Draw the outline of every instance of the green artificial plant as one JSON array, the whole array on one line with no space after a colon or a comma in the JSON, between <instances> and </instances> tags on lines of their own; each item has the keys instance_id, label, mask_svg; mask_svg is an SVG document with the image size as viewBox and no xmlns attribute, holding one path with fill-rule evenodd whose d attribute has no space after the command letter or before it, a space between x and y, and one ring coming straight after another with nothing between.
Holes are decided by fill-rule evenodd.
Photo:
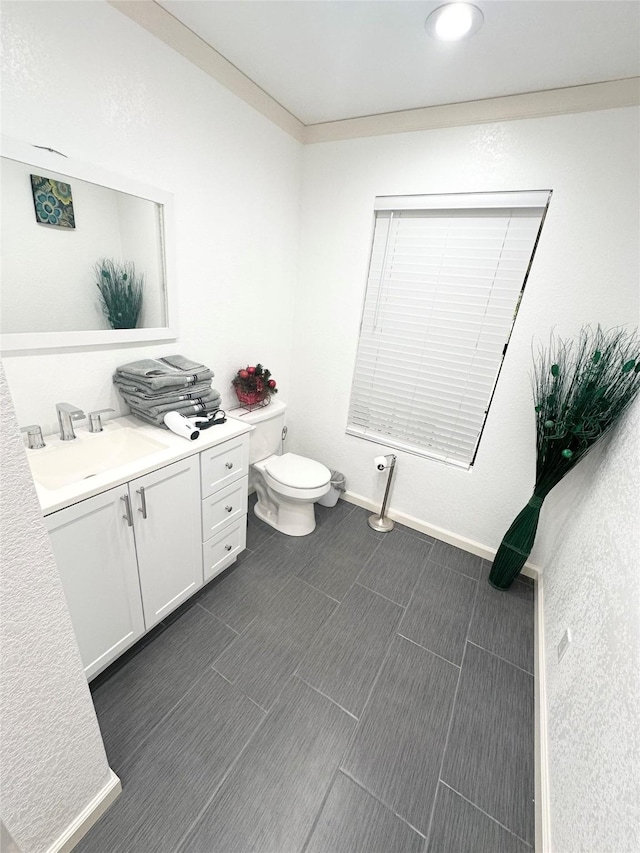
<instances>
[{"instance_id":1,"label":"green artificial plant","mask_svg":"<svg viewBox=\"0 0 640 853\"><path fill-rule=\"evenodd\" d=\"M114 261L110 259L102 259L95 264L96 284L99 290L102 309L112 329L131 329L136 328L143 300L144 282L144 274L136 273L134 263Z\"/></svg>"},{"instance_id":2,"label":"green artificial plant","mask_svg":"<svg viewBox=\"0 0 640 853\"><path fill-rule=\"evenodd\" d=\"M533 547L540 512L544 499L557 484L614 426L640 389L640 341L637 333L616 329L606 331L587 326L582 328L577 341L566 341L553 336L548 350L541 350L535 365L533 379L536 420L536 442L537 450L536 479L532 497L516 518L505 535L495 557L489 578L490 584L499 589L507 589L523 567Z\"/></svg>"}]
</instances>

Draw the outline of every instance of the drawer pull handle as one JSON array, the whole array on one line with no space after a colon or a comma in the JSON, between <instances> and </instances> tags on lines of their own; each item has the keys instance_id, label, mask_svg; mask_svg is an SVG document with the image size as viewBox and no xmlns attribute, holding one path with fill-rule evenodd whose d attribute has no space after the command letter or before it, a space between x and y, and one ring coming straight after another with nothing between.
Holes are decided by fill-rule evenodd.
<instances>
[{"instance_id":1,"label":"drawer pull handle","mask_svg":"<svg viewBox=\"0 0 640 853\"><path fill-rule=\"evenodd\" d=\"M126 494L120 498L125 504L126 515L121 517L127 521L129 527L133 527L133 521L131 511L131 507L128 493Z\"/></svg>"},{"instance_id":2,"label":"drawer pull handle","mask_svg":"<svg viewBox=\"0 0 640 853\"><path fill-rule=\"evenodd\" d=\"M225 546L225 550L227 551L231 551L232 549L232 545L228 544Z\"/></svg>"},{"instance_id":3,"label":"drawer pull handle","mask_svg":"<svg viewBox=\"0 0 640 853\"><path fill-rule=\"evenodd\" d=\"M231 511L232 513L233 507L230 505L226 505L225 508L226 511L230 513Z\"/></svg>"},{"instance_id":4,"label":"drawer pull handle","mask_svg":"<svg viewBox=\"0 0 640 853\"><path fill-rule=\"evenodd\" d=\"M141 502L141 507L138 508L138 511L142 513L143 519L147 519L147 510L146 501L145 488L141 487L137 492L140 496Z\"/></svg>"},{"instance_id":5,"label":"drawer pull handle","mask_svg":"<svg viewBox=\"0 0 640 853\"><path fill-rule=\"evenodd\" d=\"M233 468L233 463L231 462L226 462L225 465L226 468L230 470L231 469Z\"/></svg>"}]
</instances>

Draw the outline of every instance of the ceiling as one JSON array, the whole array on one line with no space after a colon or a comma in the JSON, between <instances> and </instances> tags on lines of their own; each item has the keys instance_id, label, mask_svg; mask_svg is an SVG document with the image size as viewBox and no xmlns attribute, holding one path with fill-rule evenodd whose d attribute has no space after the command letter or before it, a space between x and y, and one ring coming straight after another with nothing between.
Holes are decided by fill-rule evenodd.
<instances>
[{"instance_id":1,"label":"ceiling","mask_svg":"<svg viewBox=\"0 0 640 853\"><path fill-rule=\"evenodd\" d=\"M159 0L161 6L235 66L305 126L347 119L628 78L640 75L640 4L634 0L475 0L484 15L484 27L466 42L440 43L427 36L423 25L428 14L443 3L420 0Z\"/></svg>"}]
</instances>

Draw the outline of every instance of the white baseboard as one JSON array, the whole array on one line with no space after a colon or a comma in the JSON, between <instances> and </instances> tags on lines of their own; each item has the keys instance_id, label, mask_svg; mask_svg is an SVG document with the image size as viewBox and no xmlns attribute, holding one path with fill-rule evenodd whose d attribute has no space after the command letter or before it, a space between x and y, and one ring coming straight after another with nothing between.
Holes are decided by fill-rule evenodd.
<instances>
[{"instance_id":1,"label":"white baseboard","mask_svg":"<svg viewBox=\"0 0 640 853\"><path fill-rule=\"evenodd\" d=\"M69 853L106 811L119 795L122 790L120 779L111 769L109 780L101 790L87 805L75 819L48 849L45 853Z\"/></svg>"},{"instance_id":2,"label":"white baseboard","mask_svg":"<svg viewBox=\"0 0 640 853\"><path fill-rule=\"evenodd\" d=\"M493 561L496 553L495 549L434 525L429 524L413 516L390 509L387 513L388 517L410 528L452 545L487 560ZM366 497L348 491L342 494L343 499L358 506L376 512L380 512L380 506ZM522 574L537 580L540 574L539 568L534 564L527 562L522 570Z\"/></svg>"},{"instance_id":3,"label":"white baseboard","mask_svg":"<svg viewBox=\"0 0 640 853\"><path fill-rule=\"evenodd\" d=\"M544 626L544 578L541 574L536 583L535 608L535 658L534 662L535 682L535 801L536 853L551 853L551 829L548 748L548 728L546 694L546 672Z\"/></svg>"}]
</instances>

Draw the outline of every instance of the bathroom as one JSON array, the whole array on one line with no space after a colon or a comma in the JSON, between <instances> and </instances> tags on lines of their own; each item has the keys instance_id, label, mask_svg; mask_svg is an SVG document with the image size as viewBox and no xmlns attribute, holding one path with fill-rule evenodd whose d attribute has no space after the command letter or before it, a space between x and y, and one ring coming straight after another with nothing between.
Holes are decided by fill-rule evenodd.
<instances>
[{"instance_id":1,"label":"bathroom","mask_svg":"<svg viewBox=\"0 0 640 853\"><path fill-rule=\"evenodd\" d=\"M225 407L233 403L230 379L247 362L263 360L278 379L279 398L287 401L288 448L347 474L349 492L364 505L379 506L383 485L370 460L385 449L344 434L370 245L374 197L397 194L552 188L553 199L473 470L469 472L400 454L391 505L407 519L492 551L530 493L535 463L528 378L532 338L547 337L552 327L571 335L587 321L612 326L638 319L638 120L637 101L600 103L598 108L539 111L528 117L303 144L110 3L2 3L3 54L2 113L4 136L60 150L70 156L173 193L180 335L174 342L3 353L3 364L19 425L39 423L47 434L55 430L55 403L65 399L87 412L107 407L126 413L110 380L115 367L124 362L181 352L213 367ZM547 647L547 700L550 753L551 824L558 851L571 851L569 840L595 833L596 803L616 798L616 743L601 740L602 718L628 699L630 652L620 637L597 626L614 618L630 626L637 622L636 575L629 566L625 522L611 496L634 490L624 479L634 467L628 436L621 457L595 456L558 487L547 503L531 562L545 573L544 625ZM33 834L46 850L97 792L91 762L75 752L62 781L39 766L39 723L25 706L23 735L11 756L34 800L60 804L33 821ZM66 695L61 704L68 729L81 738L86 710ZM559 670L554 650L568 624L573 627L574 648ZM55 625L47 624L47 643L62 656L69 654L67 634L58 640ZM596 512L609 537L597 549L587 522ZM602 774L584 786L594 749L604 751ZM599 849L625 849L609 820ZM613 593L604 570L614 554L622 567ZM26 617L37 607L24 590L11 606L15 617L23 600ZM595 509L582 500L590 491L606 500ZM34 568L16 556L25 584ZM25 484L4 479L2 486L20 494ZM35 566L47 548L39 534ZM25 647L43 640L25 635Z\"/></svg>"}]
</instances>

